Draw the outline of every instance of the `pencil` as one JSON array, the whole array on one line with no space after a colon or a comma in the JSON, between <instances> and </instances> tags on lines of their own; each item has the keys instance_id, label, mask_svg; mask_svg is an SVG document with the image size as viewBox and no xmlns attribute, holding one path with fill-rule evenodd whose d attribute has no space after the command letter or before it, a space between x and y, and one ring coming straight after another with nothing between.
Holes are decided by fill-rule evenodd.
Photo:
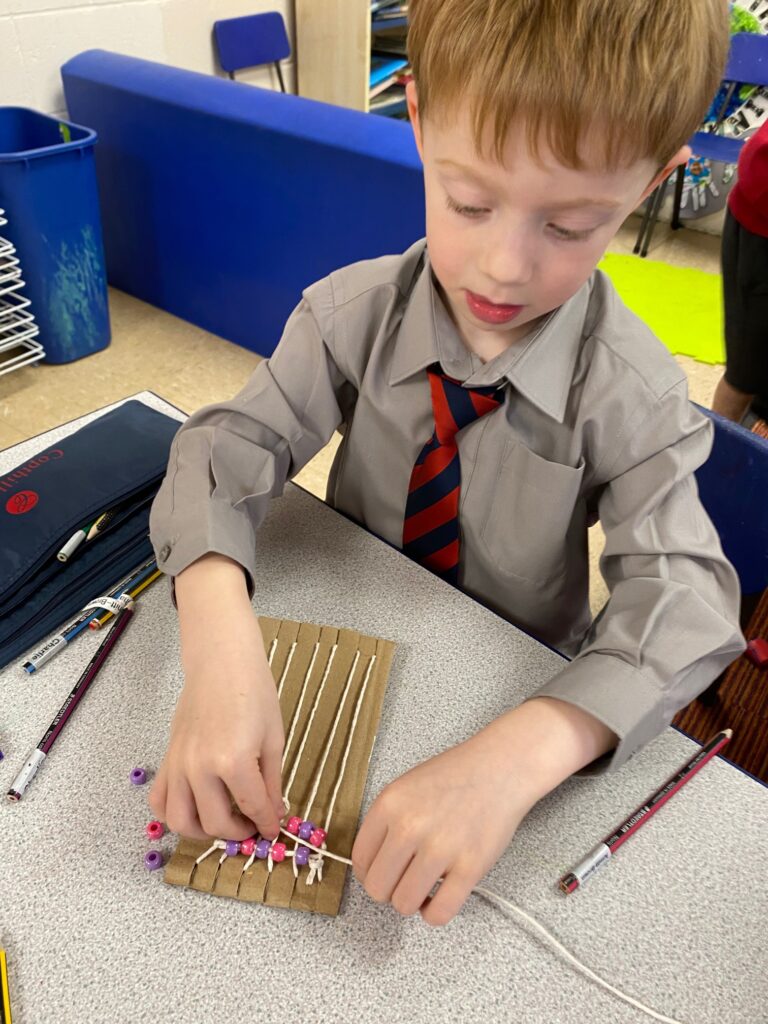
<instances>
[{"instance_id":1,"label":"pencil","mask_svg":"<svg viewBox=\"0 0 768 1024\"><path fill-rule=\"evenodd\" d=\"M131 589L126 591L127 595L133 599L163 574L161 570L155 569L152 573L138 583ZM110 611L104 611L92 619L89 624L90 630L98 630L115 614Z\"/></svg>"},{"instance_id":2,"label":"pencil","mask_svg":"<svg viewBox=\"0 0 768 1024\"><path fill-rule=\"evenodd\" d=\"M70 622L29 657L21 666L28 674L32 674L63 650L65 646L83 632L92 620L100 614L100 609L87 606L76 619ZM149 574L156 570L156 562L154 556L138 568L122 578L120 582L110 588L109 596L116 599L127 593Z\"/></svg>"},{"instance_id":3,"label":"pencil","mask_svg":"<svg viewBox=\"0 0 768 1024\"><path fill-rule=\"evenodd\" d=\"M29 784L46 758L64 727L100 670L128 624L134 609L130 606L121 610L116 617L114 623L48 728L45 734L15 779L7 795L8 799L14 802L20 800Z\"/></svg>"},{"instance_id":4,"label":"pencil","mask_svg":"<svg viewBox=\"0 0 768 1024\"><path fill-rule=\"evenodd\" d=\"M4 950L0 949L0 1024L12 1024L10 1001L7 970L6 955Z\"/></svg>"},{"instance_id":5,"label":"pencil","mask_svg":"<svg viewBox=\"0 0 768 1024\"><path fill-rule=\"evenodd\" d=\"M710 760L719 753L732 737L732 729L726 729L715 736L704 746L669 779L639 807L610 835L601 842L574 867L559 880L559 888L567 894L573 892L614 855L616 851Z\"/></svg>"},{"instance_id":6,"label":"pencil","mask_svg":"<svg viewBox=\"0 0 768 1024\"><path fill-rule=\"evenodd\" d=\"M97 518L90 527L85 538L86 542L90 541L101 534L110 524L119 510L115 508L107 511Z\"/></svg>"}]
</instances>

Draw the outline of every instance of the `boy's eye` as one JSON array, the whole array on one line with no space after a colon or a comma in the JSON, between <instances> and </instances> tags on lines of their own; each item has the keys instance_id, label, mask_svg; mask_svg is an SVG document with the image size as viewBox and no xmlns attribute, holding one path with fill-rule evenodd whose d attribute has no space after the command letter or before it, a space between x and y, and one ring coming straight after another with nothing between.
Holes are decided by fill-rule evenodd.
<instances>
[{"instance_id":1,"label":"boy's eye","mask_svg":"<svg viewBox=\"0 0 768 1024\"><path fill-rule=\"evenodd\" d=\"M589 229L577 231L566 229L554 224L547 225L553 233L558 239L566 241L583 241L590 237L594 229Z\"/></svg>"},{"instance_id":2,"label":"boy's eye","mask_svg":"<svg viewBox=\"0 0 768 1024\"><path fill-rule=\"evenodd\" d=\"M450 195L446 194L446 201L449 209L458 214L469 217L476 217L488 211L482 208L478 208L470 206L460 205L453 200Z\"/></svg>"}]
</instances>

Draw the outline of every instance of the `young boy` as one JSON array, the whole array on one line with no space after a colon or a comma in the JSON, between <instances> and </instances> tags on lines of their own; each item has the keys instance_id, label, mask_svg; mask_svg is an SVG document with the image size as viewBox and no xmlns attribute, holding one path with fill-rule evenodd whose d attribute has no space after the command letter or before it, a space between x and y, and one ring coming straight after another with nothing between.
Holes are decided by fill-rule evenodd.
<instances>
[{"instance_id":1,"label":"young boy","mask_svg":"<svg viewBox=\"0 0 768 1024\"><path fill-rule=\"evenodd\" d=\"M768 126L764 124L745 145L739 158L737 182L729 196L722 245L722 264L725 317L726 370L716 390L712 406L713 410L739 423L751 409L757 418L768 421Z\"/></svg>"},{"instance_id":2,"label":"young boy","mask_svg":"<svg viewBox=\"0 0 768 1024\"><path fill-rule=\"evenodd\" d=\"M666 726L744 647L738 623L739 585L698 498L693 473L711 452L712 428L687 400L685 375L652 334L622 304L596 265L621 221L690 153L685 146L719 84L729 41L725 0L411 0L409 46L415 81L407 88L410 115L424 165L428 235L404 253L346 267L307 289L276 350L232 401L198 411L180 431L151 521L159 565L175 578L185 680L150 803L172 829L191 836L275 836L281 811L280 759L283 737L275 689L250 601L255 590L254 534L273 496L340 429L344 437L329 481L328 502L575 659L529 699L472 737L395 780L378 796L361 827L353 851L354 872L373 898L434 924L447 923L502 852L530 807L574 772L616 769ZM611 599L591 624L588 606L587 527L599 517L608 537L602 565ZM687 24L670 53L669 25Z\"/></svg>"}]
</instances>

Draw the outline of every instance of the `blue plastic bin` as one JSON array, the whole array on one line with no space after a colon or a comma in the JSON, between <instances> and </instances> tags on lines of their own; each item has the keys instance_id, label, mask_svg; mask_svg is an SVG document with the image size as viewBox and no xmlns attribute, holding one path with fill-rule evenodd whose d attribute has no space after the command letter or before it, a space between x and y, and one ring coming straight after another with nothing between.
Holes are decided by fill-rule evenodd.
<instances>
[{"instance_id":1,"label":"blue plastic bin","mask_svg":"<svg viewBox=\"0 0 768 1024\"><path fill-rule=\"evenodd\" d=\"M105 348L111 341L103 244L93 150L97 135L92 130L20 107L0 107L0 208L5 209L9 224L2 231L16 248L28 297L40 329L40 339L49 363L67 363Z\"/></svg>"}]
</instances>

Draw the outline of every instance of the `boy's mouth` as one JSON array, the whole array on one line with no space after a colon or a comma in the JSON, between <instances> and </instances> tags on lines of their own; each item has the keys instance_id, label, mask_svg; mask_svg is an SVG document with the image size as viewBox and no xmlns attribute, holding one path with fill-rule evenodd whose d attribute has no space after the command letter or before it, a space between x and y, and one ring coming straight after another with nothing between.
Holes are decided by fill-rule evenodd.
<instances>
[{"instance_id":1,"label":"boy's mouth","mask_svg":"<svg viewBox=\"0 0 768 1024\"><path fill-rule=\"evenodd\" d=\"M466 295L467 304L471 313L479 320L492 324L501 324L509 322L517 317L524 307L520 305L508 305L494 303L484 297L467 290Z\"/></svg>"}]
</instances>

